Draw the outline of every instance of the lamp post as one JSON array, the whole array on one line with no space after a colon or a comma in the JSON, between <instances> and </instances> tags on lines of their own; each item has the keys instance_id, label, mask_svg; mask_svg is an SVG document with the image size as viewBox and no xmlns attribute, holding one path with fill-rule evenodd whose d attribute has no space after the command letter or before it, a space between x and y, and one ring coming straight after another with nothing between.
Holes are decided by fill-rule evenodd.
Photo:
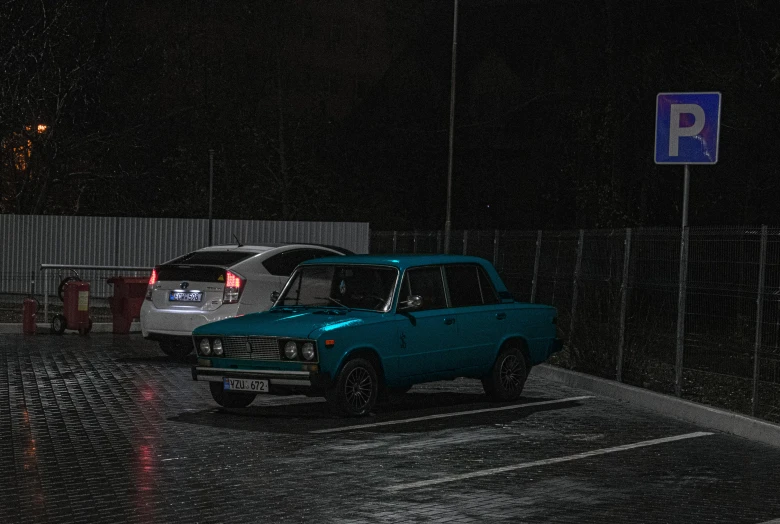
<instances>
[{"instance_id":1,"label":"lamp post","mask_svg":"<svg viewBox=\"0 0 780 524\"><path fill-rule=\"evenodd\" d=\"M213 185L213 168L214 150L209 148L209 203L208 212L209 228L208 245L211 246L212 244L213 224L212 223L212 215Z\"/></svg>"},{"instance_id":2,"label":"lamp post","mask_svg":"<svg viewBox=\"0 0 780 524\"><path fill-rule=\"evenodd\" d=\"M452 49L451 82L450 113L449 132L448 170L447 183L446 217L445 226L444 252L449 253L450 243L451 217L452 170L453 156L454 122L455 100L456 76L457 38L458 4L458 0L454 0L454 11L453 26Z\"/></svg>"}]
</instances>

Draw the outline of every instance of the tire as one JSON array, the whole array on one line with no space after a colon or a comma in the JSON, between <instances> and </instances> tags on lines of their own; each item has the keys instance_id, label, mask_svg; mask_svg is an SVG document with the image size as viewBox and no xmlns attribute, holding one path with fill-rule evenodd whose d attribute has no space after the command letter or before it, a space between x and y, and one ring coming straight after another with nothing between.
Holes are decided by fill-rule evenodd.
<instances>
[{"instance_id":1,"label":"tire","mask_svg":"<svg viewBox=\"0 0 780 524\"><path fill-rule=\"evenodd\" d=\"M164 340L159 342L159 346L162 352L171 357L181 359L189 355L193 350L192 344L181 341L173 340Z\"/></svg>"},{"instance_id":2,"label":"tire","mask_svg":"<svg viewBox=\"0 0 780 524\"><path fill-rule=\"evenodd\" d=\"M370 361L363 358L353 358L346 363L341 371L335 384L326 394L326 398L333 411L339 414L354 417L367 415L374 407L377 401L379 386L379 380L375 367Z\"/></svg>"},{"instance_id":3,"label":"tire","mask_svg":"<svg viewBox=\"0 0 780 524\"><path fill-rule=\"evenodd\" d=\"M226 392L224 391L222 382L209 382L210 391L213 399L221 406L227 408L242 408L246 407L252 403L256 396L254 393L242 392Z\"/></svg>"},{"instance_id":4,"label":"tire","mask_svg":"<svg viewBox=\"0 0 780 524\"><path fill-rule=\"evenodd\" d=\"M61 281L58 287L58 296L60 300L64 302L64 289L67 284L71 281L81 281L80 277L74 276L68 276Z\"/></svg>"},{"instance_id":5,"label":"tire","mask_svg":"<svg viewBox=\"0 0 780 524\"><path fill-rule=\"evenodd\" d=\"M58 314L52 318L51 325L51 332L59 335L63 334L66 328L66 323L67 325L66 319L64 315Z\"/></svg>"},{"instance_id":6,"label":"tire","mask_svg":"<svg viewBox=\"0 0 780 524\"><path fill-rule=\"evenodd\" d=\"M483 388L488 397L494 401L504 402L517 400L521 394L528 375L528 367L524 357L520 350L514 346L510 346L500 352L489 374L482 379Z\"/></svg>"}]
</instances>

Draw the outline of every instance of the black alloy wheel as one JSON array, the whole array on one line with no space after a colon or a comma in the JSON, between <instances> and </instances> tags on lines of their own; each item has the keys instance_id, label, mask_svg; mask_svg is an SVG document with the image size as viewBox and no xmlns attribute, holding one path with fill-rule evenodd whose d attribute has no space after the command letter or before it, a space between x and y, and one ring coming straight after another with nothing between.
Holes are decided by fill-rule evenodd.
<instances>
[{"instance_id":1,"label":"black alloy wheel","mask_svg":"<svg viewBox=\"0 0 780 524\"><path fill-rule=\"evenodd\" d=\"M221 406L227 408L246 408L255 398L257 394L246 392L228 392L224 391L223 382L209 382L210 391L213 399Z\"/></svg>"},{"instance_id":2,"label":"black alloy wheel","mask_svg":"<svg viewBox=\"0 0 780 524\"><path fill-rule=\"evenodd\" d=\"M489 374L482 379L483 388L490 399L496 401L513 401L519 398L523 390L528 374L528 366L522 353L516 347L510 346L500 352Z\"/></svg>"},{"instance_id":3,"label":"black alloy wheel","mask_svg":"<svg viewBox=\"0 0 780 524\"><path fill-rule=\"evenodd\" d=\"M326 397L329 403L337 413L349 416L362 416L368 414L376 404L378 393L378 376L374 365L369 361L363 358L354 358L345 364L334 387L329 391Z\"/></svg>"}]
</instances>

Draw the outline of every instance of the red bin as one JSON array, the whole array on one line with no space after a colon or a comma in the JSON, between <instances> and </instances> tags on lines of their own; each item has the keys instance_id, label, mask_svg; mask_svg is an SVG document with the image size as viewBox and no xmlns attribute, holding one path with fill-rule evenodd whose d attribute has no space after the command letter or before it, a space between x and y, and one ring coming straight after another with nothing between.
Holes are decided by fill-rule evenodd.
<instances>
[{"instance_id":1,"label":"red bin","mask_svg":"<svg viewBox=\"0 0 780 524\"><path fill-rule=\"evenodd\" d=\"M109 299L109 303L112 314L113 329L113 333L118 334L128 334L133 320L140 317L140 311L146 294L149 281L148 277L135 277L115 276L107 279L107 283L113 284L114 288L113 296Z\"/></svg>"}]
</instances>

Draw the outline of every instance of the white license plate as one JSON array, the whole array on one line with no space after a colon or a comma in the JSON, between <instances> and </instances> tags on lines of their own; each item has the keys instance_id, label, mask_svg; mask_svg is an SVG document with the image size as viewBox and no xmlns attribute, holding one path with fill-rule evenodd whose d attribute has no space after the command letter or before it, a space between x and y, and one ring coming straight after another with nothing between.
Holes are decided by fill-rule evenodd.
<instances>
[{"instance_id":1,"label":"white license plate","mask_svg":"<svg viewBox=\"0 0 780 524\"><path fill-rule=\"evenodd\" d=\"M260 393L264 393L268 392L268 380L258 380L242 379L223 377L223 389L226 391L246 391Z\"/></svg>"},{"instance_id":2,"label":"white license plate","mask_svg":"<svg viewBox=\"0 0 780 524\"><path fill-rule=\"evenodd\" d=\"M200 302L202 299L202 291L171 291L169 294L169 301L196 302Z\"/></svg>"}]
</instances>

